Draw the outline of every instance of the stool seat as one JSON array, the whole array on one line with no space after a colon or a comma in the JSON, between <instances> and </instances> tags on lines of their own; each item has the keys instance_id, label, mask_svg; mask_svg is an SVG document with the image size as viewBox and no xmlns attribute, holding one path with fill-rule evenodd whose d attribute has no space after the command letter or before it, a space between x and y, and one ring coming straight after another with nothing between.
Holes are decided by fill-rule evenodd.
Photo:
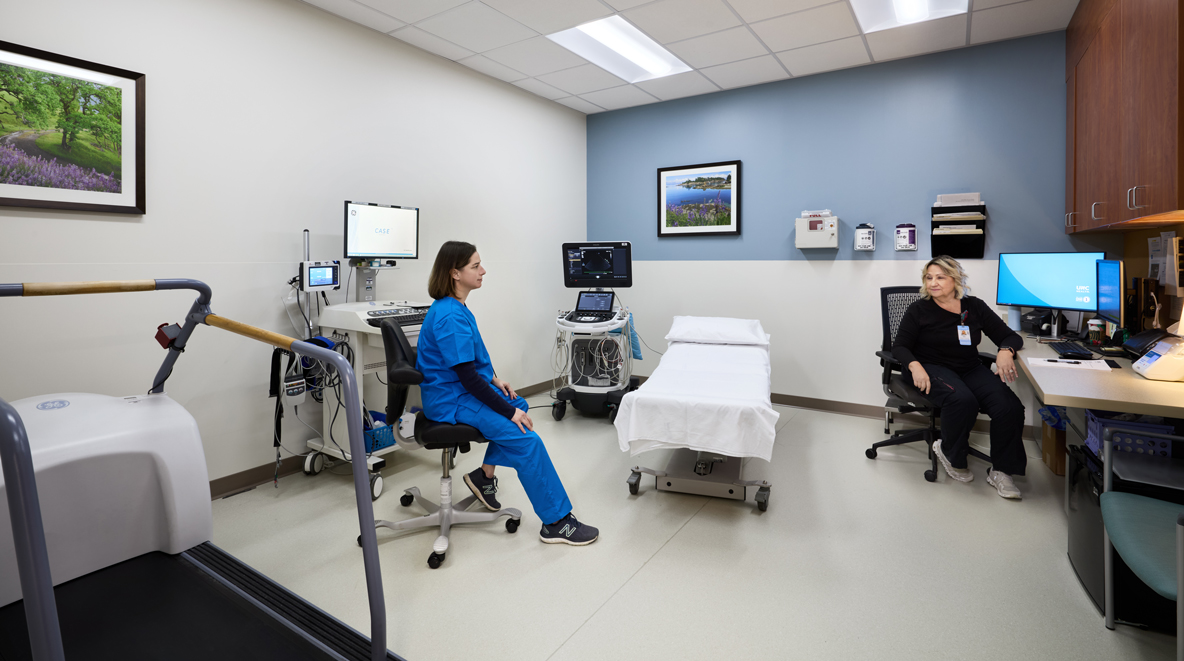
<instances>
[{"instance_id":1,"label":"stool seat","mask_svg":"<svg viewBox=\"0 0 1184 661\"><path fill-rule=\"evenodd\" d=\"M459 448L461 452L468 452L470 443L483 443L487 442L478 429L469 425L441 423L428 419L422 411L416 414L415 425L415 437L417 442L427 449L440 449Z\"/></svg>"}]
</instances>

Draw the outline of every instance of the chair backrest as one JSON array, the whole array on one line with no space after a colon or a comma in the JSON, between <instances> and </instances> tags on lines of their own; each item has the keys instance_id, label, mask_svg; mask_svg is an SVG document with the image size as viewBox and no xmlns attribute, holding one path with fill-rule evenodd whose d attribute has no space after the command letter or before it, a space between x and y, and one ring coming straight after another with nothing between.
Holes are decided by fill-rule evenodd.
<instances>
[{"instance_id":1,"label":"chair backrest","mask_svg":"<svg viewBox=\"0 0 1184 661\"><path fill-rule=\"evenodd\" d=\"M408 386L421 384L425 376L415 368L415 353L398 323L392 319L385 319L380 328L383 340L387 366L388 383L387 388L387 408L388 424L392 424L392 419L401 416L406 403Z\"/></svg>"},{"instance_id":2,"label":"chair backrest","mask_svg":"<svg viewBox=\"0 0 1184 661\"><path fill-rule=\"evenodd\" d=\"M882 327L883 329L882 350L891 351L898 328L905 312L912 303L921 298L918 284L911 286L884 287L880 288L881 296Z\"/></svg>"}]
</instances>

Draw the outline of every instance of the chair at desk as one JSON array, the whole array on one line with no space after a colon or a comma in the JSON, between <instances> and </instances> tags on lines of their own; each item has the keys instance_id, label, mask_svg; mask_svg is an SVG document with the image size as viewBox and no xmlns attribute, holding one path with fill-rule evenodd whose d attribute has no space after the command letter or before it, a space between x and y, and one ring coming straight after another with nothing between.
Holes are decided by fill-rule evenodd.
<instances>
[{"instance_id":1,"label":"chair at desk","mask_svg":"<svg viewBox=\"0 0 1184 661\"><path fill-rule=\"evenodd\" d=\"M1130 493L1112 491L1113 441L1115 436L1121 437L1125 432L1121 427L1106 427L1103 434L1104 475L1103 492L1100 498L1105 543L1104 566L1105 628L1113 630L1116 624L1112 549L1118 553L1137 577L1164 598L1176 601L1177 661L1184 661L1184 605L1179 598L1184 591L1184 505ZM1137 431L1137 436L1184 442L1184 437Z\"/></svg>"},{"instance_id":2,"label":"chair at desk","mask_svg":"<svg viewBox=\"0 0 1184 661\"><path fill-rule=\"evenodd\" d=\"M442 450L442 476L440 482L441 505L429 500L422 495L417 487L407 488L399 503L406 508L415 502L428 512L426 516L395 522L376 520L375 527L405 530L439 526L440 533L433 545L433 551L428 560L429 566L434 569L439 567L448 550L450 525L456 524L493 522L504 516L510 517L506 522L506 529L511 533L517 532L522 512L513 508L503 508L497 512L479 511L465 511L478 500L472 495L453 505L452 498L451 460L457 451L467 453L473 443L487 443L477 428L468 425L442 423L430 420L421 411L415 416L414 435L416 443L429 450ZM388 318L382 323L381 328L387 364L388 391L387 419L389 424L396 425L405 408L409 386L421 384L425 376L414 367L414 351L397 322Z\"/></svg>"},{"instance_id":3,"label":"chair at desk","mask_svg":"<svg viewBox=\"0 0 1184 661\"><path fill-rule=\"evenodd\" d=\"M904 366L891 354L895 336L905 312L912 303L921 298L918 286L884 287L880 289L882 321L882 349L876 352L883 368L882 385L888 399L885 405L885 421L884 434L893 433L890 439L875 443L864 452L869 459L876 459L878 448L914 442L923 441L932 467L924 472L925 479L931 483L937 479L937 458L932 448L933 442L941 437L937 422L940 417L940 408L931 403L922 392L913 386L911 376L904 373ZM892 433L890 427L894 420L894 414L921 413L928 418L927 428L900 430ZM989 455L971 447L970 454L989 463ZM994 361L994 356L980 352L980 359L989 367Z\"/></svg>"}]
</instances>

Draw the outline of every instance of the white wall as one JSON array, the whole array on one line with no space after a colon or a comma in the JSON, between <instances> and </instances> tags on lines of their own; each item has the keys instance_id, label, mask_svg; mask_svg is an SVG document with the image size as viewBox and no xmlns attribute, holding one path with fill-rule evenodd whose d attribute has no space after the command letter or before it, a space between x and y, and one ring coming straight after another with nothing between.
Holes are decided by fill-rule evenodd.
<instances>
[{"instance_id":1,"label":"white wall","mask_svg":"<svg viewBox=\"0 0 1184 661\"><path fill-rule=\"evenodd\" d=\"M879 287L920 284L920 271L925 261L871 260L862 261L814 259L790 261L647 261L634 263L634 288L618 291L633 313L638 332L649 345L659 351L665 351L665 337L675 315L718 316L759 319L770 337L773 393L882 407L886 401L880 382L882 371L874 352L880 349L882 334ZM963 260L973 294L994 307L998 260ZM1031 386L1022 380L1014 385L1027 409L1028 424L1037 424L1037 404ZM657 356L646 349L644 361L634 361L634 373L648 376L657 365ZM991 344L984 338L984 351Z\"/></svg>"},{"instance_id":2,"label":"white wall","mask_svg":"<svg viewBox=\"0 0 1184 661\"><path fill-rule=\"evenodd\" d=\"M549 380L550 318L570 297L559 281L559 243L586 238L586 138L585 116L294 0L38 0L0 0L0 39L142 73L147 75L147 210L143 217L0 208L0 282L187 277L204 280L214 288L213 309L221 315L280 332L294 333L278 301L302 254L301 229L312 230L313 259L340 258L343 199L422 207L421 260L379 277L379 297L424 299L431 260L443 240L458 239L476 242L490 273L471 301L499 373L518 386ZM185 291L48 299L0 300L0 396L9 401L44 393L78 391L123 395L146 392L164 353L152 338L157 324L181 320L194 296ZM270 348L214 329L199 328L168 385L168 392L197 417L213 479L271 461L271 401L267 397ZM288 415L285 444L297 450L309 434ZM310 411L307 421L319 429L319 411Z\"/></svg>"}]
</instances>

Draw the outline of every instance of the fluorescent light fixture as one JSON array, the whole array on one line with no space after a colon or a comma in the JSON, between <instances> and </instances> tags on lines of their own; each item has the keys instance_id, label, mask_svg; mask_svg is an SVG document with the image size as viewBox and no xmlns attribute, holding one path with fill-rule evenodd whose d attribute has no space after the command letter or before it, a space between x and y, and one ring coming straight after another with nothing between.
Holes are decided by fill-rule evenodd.
<instances>
[{"instance_id":1,"label":"fluorescent light fixture","mask_svg":"<svg viewBox=\"0 0 1184 661\"><path fill-rule=\"evenodd\" d=\"M893 0L894 10L897 21L901 24L908 24L923 21L929 18L929 4L928 0Z\"/></svg>"},{"instance_id":2,"label":"fluorescent light fixture","mask_svg":"<svg viewBox=\"0 0 1184 661\"><path fill-rule=\"evenodd\" d=\"M619 16L615 15L549 35L549 39L630 83L635 83L689 71L692 69L628 22Z\"/></svg>"},{"instance_id":3,"label":"fluorescent light fixture","mask_svg":"<svg viewBox=\"0 0 1184 661\"><path fill-rule=\"evenodd\" d=\"M968 13L968 0L850 0L857 19L865 34L894 28L915 23Z\"/></svg>"}]
</instances>

